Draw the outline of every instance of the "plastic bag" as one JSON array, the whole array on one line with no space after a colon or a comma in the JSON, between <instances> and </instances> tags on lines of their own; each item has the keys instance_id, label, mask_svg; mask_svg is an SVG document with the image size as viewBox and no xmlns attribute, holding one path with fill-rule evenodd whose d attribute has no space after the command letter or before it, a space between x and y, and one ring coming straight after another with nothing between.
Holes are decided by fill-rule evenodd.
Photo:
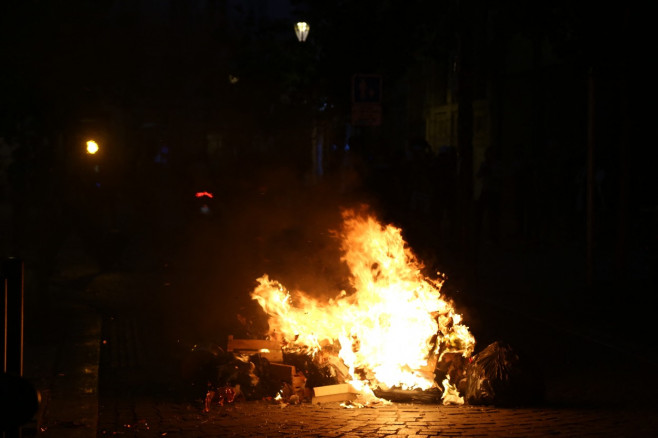
<instances>
[{"instance_id":1,"label":"plastic bag","mask_svg":"<svg viewBox=\"0 0 658 438\"><path fill-rule=\"evenodd\" d=\"M537 369L529 363L522 363L520 356L510 345L498 341L491 344L472 358L466 369L464 392L465 401L469 404L478 405L497 405L501 406L537 404L544 400L544 385Z\"/></svg>"}]
</instances>

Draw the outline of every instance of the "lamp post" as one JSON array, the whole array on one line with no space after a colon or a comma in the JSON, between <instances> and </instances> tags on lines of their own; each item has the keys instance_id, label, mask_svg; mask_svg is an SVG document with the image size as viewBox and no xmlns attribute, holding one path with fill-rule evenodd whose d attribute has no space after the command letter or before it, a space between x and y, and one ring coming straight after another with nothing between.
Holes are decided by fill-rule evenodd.
<instances>
[{"instance_id":1,"label":"lamp post","mask_svg":"<svg viewBox=\"0 0 658 438\"><path fill-rule=\"evenodd\" d=\"M310 30L310 26L305 22L297 22L294 27L296 36L300 42L304 42L306 39Z\"/></svg>"},{"instance_id":2,"label":"lamp post","mask_svg":"<svg viewBox=\"0 0 658 438\"><path fill-rule=\"evenodd\" d=\"M312 109L311 118L312 116L311 125L311 174L314 182L323 174L323 165L322 161L323 153L323 147L324 137L321 129L319 129L318 123L315 112L315 108L311 105ZM300 21L295 24L294 27L295 33L299 42L305 42L308 36L310 30L310 26L308 23ZM305 95L307 101L312 101L312 96L309 90L306 90Z\"/></svg>"}]
</instances>

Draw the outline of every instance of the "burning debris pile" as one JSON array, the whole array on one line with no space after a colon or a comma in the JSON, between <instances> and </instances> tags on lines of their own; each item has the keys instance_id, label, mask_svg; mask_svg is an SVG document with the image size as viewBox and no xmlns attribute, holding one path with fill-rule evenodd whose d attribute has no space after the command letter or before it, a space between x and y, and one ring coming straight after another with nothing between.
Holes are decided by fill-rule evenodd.
<instances>
[{"instance_id":1,"label":"burning debris pile","mask_svg":"<svg viewBox=\"0 0 658 438\"><path fill-rule=\"evenodd\" d=\"M337 291L336 297L323 303L300 291L289 292L282 284L266 275L260 278L252 296L269 316L269 338L281 343L284 352L303 354L311 357L320 368L331 368L340 383L348 383L368 402L376 400L375 391L404 390L429 390L437 387L435 372L438 363L454 355L469 357L473 352L475 341L467 327L461 324L461 316L456 313L451 302L443 297L440 292L444 277L429 278L422 274L423 265L418 261L401 236L401 230L391 225L383 226L372 215L346 210L343 214L343 228L334 234L340 239L342 255L341 260L349 267L351 292Z\"/></svg>"},{"instance_id":2,"label":"burning debris pile","mask_svg":"<svg viewBox=\"0 0 658 438\"><path fill-rule=\"evenodd\" d=\"M472 365L475 340L450 301L440 294L445 277L429 278L422 273L424 268L405 243L398 228L390 225L382 226L371 214L345 210L342 229L334 234L341 242L342 258L350 272L350 291L335 291L334 298L321 301L301 291L288 291L283 284L265 275L259 278L251 296L268 316L268 340L236 340L230 336L227 351L218 363L216 377L226 371L232 375L215 378L207 393L206 408L214 401L231 402L242 397L249 399L271 398L286 403L344 401L351 407L391 402L397 399L462 404L467 389L472 399L481 392L477 381L469 380L467 371L472 368L474 380L482 375L482 369Z\"/></svg>"}]
</instances>

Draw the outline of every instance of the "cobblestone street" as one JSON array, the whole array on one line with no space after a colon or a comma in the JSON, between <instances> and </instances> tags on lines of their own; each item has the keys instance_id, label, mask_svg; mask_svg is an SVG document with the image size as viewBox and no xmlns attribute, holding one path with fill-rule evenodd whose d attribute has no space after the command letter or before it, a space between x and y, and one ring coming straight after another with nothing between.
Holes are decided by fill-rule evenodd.
<instances>
[{"instance_id":1,"label":"cobblestone street","mask_svg":"<svg viewBox=\"0 0 658 438\"><path fill-rule=\"evenodd\" d=\"M208 414L203 414L201 406L158 402L154 403L137 401L132 405L116 405L113 416L108 415L101 419L99 436L172 437L385 437L391 438L416 436L433 437L540 437L552 436L575 437L650 437L658 434L658 417L640 407L622 410L573 408L548 408L502 409L489 407L424 405L420 404L395 404L365 408L347 409L336 403L317 405L308 404L281 406L274 403L262 402L240 402L225 406L213 406Z\"/></svg>"}]
</instances>

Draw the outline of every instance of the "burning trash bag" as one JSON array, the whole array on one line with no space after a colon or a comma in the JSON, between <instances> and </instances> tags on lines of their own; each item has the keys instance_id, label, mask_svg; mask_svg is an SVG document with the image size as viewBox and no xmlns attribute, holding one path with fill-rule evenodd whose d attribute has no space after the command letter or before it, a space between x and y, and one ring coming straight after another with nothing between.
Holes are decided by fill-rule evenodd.
<instances>
[{"instance_id":1,"label":"burning trash bag","mask_svg":"<svg viewBox=\"0 0 658 438\"><path fill-rule=\"evenodd\" d=\"M236 398L243 397L248 399L259 397L264 388L260 381L259 376L262 372L262 368L267 365L260 362L257 357L242 356L227 352L215 344L205 344L195 345L183 359L181 365L181 375L183 379L189 386L189 396L196 399L206 397L208 391L214 391L219 394L227 388L231 388L234 393L234 397L229 396L225 397L228 402L232 402Z\"/></svg>"},{"instance_id":2,"label":"burning trash bag","mask_svg":"<svg viewBox=\"0 0 658 438\"><path fill-rule=\"evenodd\" d=\"M291 378L289 388L285 387L275 369L277 364L272 364L259 354L244 354L233 352L227 352L214 343L195 345L183 359L181 366L181 375L189 387L189 397L198 400L203 398L206 412L212 403L229 404L241 399L250 400L271 399L283 393L288 389L293 390L296 382Z\"/></svg>"},{"instance_id":3,"label":"burning trash bag","mask_svg":"<svg viewBox=\"0 0 658 438\"><path fill-rule=\"evenodd\" d=\"M534 405L540 403L544 400L544 383L538 372L536 367L522 361L518 353L508 344L498 341L491 344L473 357L466 367L465 374L460 386L460 391L464 396L466 403L474 405L488 405L507 406Z\"/></svg>"}]
</instances>

